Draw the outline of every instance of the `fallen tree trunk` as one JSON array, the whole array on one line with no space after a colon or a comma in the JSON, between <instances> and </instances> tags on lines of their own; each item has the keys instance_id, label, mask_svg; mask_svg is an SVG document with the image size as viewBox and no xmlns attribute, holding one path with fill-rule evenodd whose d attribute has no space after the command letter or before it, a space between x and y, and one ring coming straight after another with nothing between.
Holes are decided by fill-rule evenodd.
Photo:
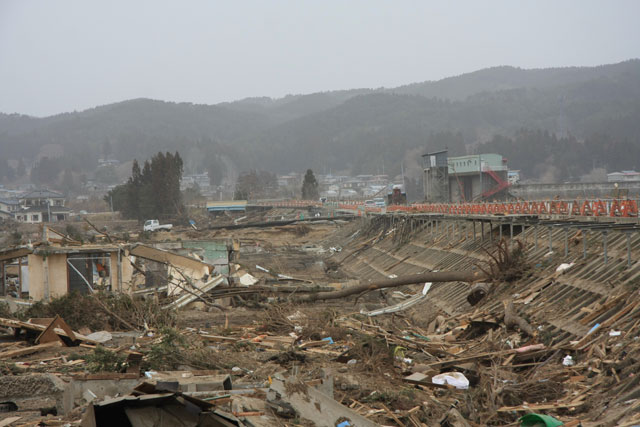
<instances>
[{"instance_id":1,"label":"fallen tree trunk","mask_svg":"<svg viewBox=\"0 0 640 427\"><path fill-rule=\"evenodd\" d=\"M335 291L314 293L298 298L297 301L302 302L311 302L319 300L336 299L342 298L361 293L379 289L395 287L412 284L431 282L473 282L485 279L485 275L477 272L463 271L455 272L431 272L413 275L404 276L392 279L386 279L378 281L368 282L363 283Z\"/></svg>"}]
</instances>

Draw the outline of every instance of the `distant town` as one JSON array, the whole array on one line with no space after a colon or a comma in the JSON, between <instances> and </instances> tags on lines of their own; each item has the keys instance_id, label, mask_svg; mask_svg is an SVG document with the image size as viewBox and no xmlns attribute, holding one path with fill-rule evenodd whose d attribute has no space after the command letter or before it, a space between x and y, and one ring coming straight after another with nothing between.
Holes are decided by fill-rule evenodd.
<instances>
[{"instance_id":1,"label":"distant town","mask_svg":"<svg viewBox=\"0 0 640 427\"><path fill-rule=\"evenodd\" d=\"M640 187L640 173L632 170L616 171L604 174L599 180L591 182L559 183L540 183L522 180L519 170L510 169L506 158L499 154L491 153L452 157L448 157L446 151L426 153L422 156L423 175L418 180L411 180L402 175L390 177L386 174L361 174L354 176L343 174L315 174L319 201L357 201L364 202L375 199L385 199L396 188L405 193L409 188L408 202L465 202L515 199L522 198L531 200L556 198L615 197L637 194ZM0 219L29 223L52 222L64 221L75 215L92 211L97 212L114 210L107 194L119 185L116 170L126 167L115 158L98 159L98 167L93 177L84 179L80 186L63 189L53 189L46 185L38 186L30 182L0 185ZM182 175L180 186L187 204L203 205L208 201L218 201L238 199L258 200L300 199L304 173L295 171L280 176L260 170L260 191L252 191L252 181L247 181L248 189L238 198L238 188L245 177L256 171L241 173L234 182L226 178L221 184L211 185L209 171L200 173L187 173Z\"/></svg>"}]
</instances>

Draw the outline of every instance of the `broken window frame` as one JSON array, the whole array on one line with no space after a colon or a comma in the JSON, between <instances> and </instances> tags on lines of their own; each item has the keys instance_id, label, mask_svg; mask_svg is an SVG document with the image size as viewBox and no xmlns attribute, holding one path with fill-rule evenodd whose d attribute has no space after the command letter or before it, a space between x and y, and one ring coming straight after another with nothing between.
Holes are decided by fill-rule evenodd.
<instances>
[{"instance_id":1,"label":"broken window frame","mask_svg":"<svg viewBox=\"0 0 640 427\"><path fill-rule=\"evenodd\" d=\"M107 291L113 290L113 273L110 253L97 253L93 254L90 254L86 256L74 256L70 255L66 257L66 262L68 269L67 292L72 292L71 283L71 271L74 271L83 281L89 290L89 293L95 293L94 269L97 271L97 265L96 261L101 261L104 266L105 264L108 274L104 276L108 279L108 284L106 285ZM87 267L87 275L90 275L90 278L85 277L73 263L72 260L79 260L90 261L90 263ZM100 277L98 272L98 277Z\"/></svg>"}]
</instances>

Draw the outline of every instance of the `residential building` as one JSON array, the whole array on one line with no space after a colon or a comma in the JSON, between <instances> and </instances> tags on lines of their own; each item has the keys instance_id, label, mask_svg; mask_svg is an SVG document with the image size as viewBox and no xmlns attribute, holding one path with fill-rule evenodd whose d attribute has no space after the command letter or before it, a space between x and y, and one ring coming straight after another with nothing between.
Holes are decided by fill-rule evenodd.
<instances>
[{"instance_id":1,"label":"residential building","mask_svg":"<svg viewBox=\"0 0 640 427\"><path fill-rule=\"evenodd\" d=\"M629 170L624 170L620 172L615 172L607 174L607 182L636 182L640 181L640 172L633 171Z\"/></svg>"},{"instance_id":2,"label":"residential building","mask_svg":"<svg viewBox=\"0 0 640 427\"><path fill-rule=\"evenodd\" d=\"M195 186L202 190L208 190L210 186L209 173L207 172L203 172L205 173L197 174L183 175L181 180L180 187L182 191Z\"/></svg>"},{"instance_id":3,"label":"residential building","mask_svg":"<svg viewBox=\"0 0 640 427\"><path fill-rule=\"evenodd\" d=\"M98 167L118 166L120 163L118 160L114 159L106 158L108 159L98 159Z\"/></svg>"},{"instance_id":4,"label":"residential building","mask_svg":"<svg viewBox=\"0 0 640 427\"><path fill-rule=\"evenodd\" d=\"M0 218L7 219L14 219L15 213L20 209L20 205L18 199L6 198L0 198Z\"/></svg>"},{"instance_id":5,"label":"residential building","mask_svg":"<svg viewBox=\"0 0 640 427\"><path fill-rule=\"evenodd\" d=\"M63 221L67 219L71 210L65 206L65 198L63 194L48 190L34 190L22 194L12 201L13 212L13 219L20 222L32 223L53 222ZM19 205L16 207L15 202Z\"/></svg>"}]
</instances>

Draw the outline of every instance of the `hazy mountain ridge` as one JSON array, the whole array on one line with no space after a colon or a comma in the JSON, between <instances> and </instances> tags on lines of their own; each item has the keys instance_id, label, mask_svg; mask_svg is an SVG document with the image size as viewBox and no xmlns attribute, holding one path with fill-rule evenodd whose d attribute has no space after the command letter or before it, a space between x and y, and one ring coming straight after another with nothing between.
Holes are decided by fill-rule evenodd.
<instances>
[{"instance_id":1,"label":"hazy mountain ridge","mask_svg":"<svg viewBox=\"0 0 640 427\"><path fill-rule=\"evenodd\" d=\"M495 67L437 81L411 84L393 89L359 89L287 96L279 99L253 98L214 105L204 105L137 99L101 106L83 111L38 118L14 114L0 114L0 157L32 159L46 144L60 144L70 158L69 164L74 170L91 170L108 145L110 154L124 161L135 157L143 160L160 150L189 152L191 168L203 170L201 152L214 149L235 160L238 169L252 168L283 172L311 167L322 171L348 169L355 173L382 171L398 173L404 156L449 145L453 154L462 154L495 134L512 135L522 128L547 130L552 133L586 138L593 134L603 134L640 144L640 59L612 65L526 70L509 67Z\"/></svg>"},{"instance_id":2,"label":"hazy mountain ridge","mask_svg":"<svg viewBox=\"0 0 640 427\"><path fill-rule=\"evenodd\" d=\"M521 88L548 88L588 81L603 77L614 78L626 74L640 71L640 60L632 59L621 63L591 67L571 67L536 69L525 69L509 66L503 66L493 67L442 79L437 81L427 81L420 83L415 83L388 90L396 93L415 94L424 96L450 99L455 100L463 100L468 97L483 92L490 92Z\"/></svg>"}]
</instances>

